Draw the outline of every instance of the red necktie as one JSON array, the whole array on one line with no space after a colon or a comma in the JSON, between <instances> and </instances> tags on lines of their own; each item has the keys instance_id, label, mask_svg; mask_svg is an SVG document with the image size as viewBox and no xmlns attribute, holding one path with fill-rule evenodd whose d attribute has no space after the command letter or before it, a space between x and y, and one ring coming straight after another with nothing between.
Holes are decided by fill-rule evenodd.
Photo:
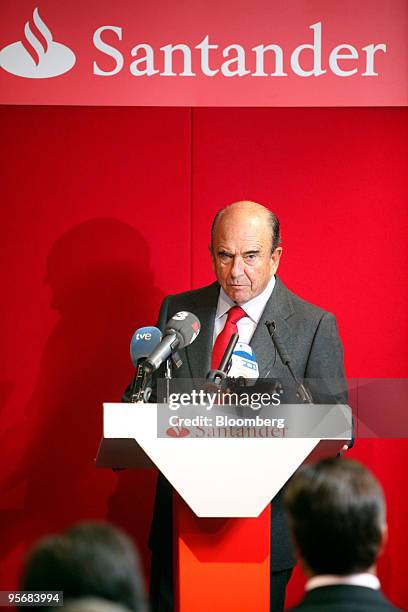
<instances>
[{"instance_id":1,"label":"red necktie","mask_svg":"<svg viewBox=\"0 0 408 612\"><path fill-rule=\"evenodd\" d=\"M238 306L233 306L228 312L227 319L224 327L218 335L213 346L212 357L212 363L211 365L212 369L218 369L225 351L233 334L238 332L237 322L244 317L247 316L244 310Z\"/></svg>"}]
</instances>

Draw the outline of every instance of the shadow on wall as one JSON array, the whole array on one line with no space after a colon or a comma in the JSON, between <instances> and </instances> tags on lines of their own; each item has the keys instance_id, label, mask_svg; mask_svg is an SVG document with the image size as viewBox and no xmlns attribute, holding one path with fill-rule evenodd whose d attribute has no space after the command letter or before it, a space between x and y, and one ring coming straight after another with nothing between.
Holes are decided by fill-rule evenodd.
<instances>
[{"instance_id":1,"label":"shadow on wall","mask_svg":"<svg viewBox=\"0 0 408 612\"><path fill-rule=\"evenodd\" d=\"M18 546L22 551L34 540L44 534L57 531L80 519L106 518L108 498L115 486L116 476L112 473L95 469L94 460L102 429L102 401L120 401L122 393L132 374L129 352L130 337L137 327L153 324L162 296L153 283L148 244L134 228L116 219L91 219L71 229L60 237L51 249L47 260L46 281L51 287L51 307L58 311L60 318L47 341L41 358L39 374L35 389L25 408L26 420L12 433L17 437L26 436L29 442L21 460L7 479L2 495L5 500L18 491L21 501L14 512L0 507L0 523L3 527L0 537L0 559L7 564L7 556ZM117 513L125 528L129 525L138 544L147 538L154 486L154 474L134 474L132 486L144 491L142 507L132 505L129 499L124 499L125 507Z\"/></svg>"}]
</instances>

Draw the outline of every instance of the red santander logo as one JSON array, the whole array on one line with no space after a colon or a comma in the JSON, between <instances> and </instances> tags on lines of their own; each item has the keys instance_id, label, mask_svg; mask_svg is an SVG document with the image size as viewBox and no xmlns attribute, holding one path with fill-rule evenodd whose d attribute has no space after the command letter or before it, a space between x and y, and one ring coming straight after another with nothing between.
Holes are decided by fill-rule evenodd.
<instances>
[{"instance_id":1,"label":"red santander logo","mask_svg":"<svg viewBox=\"0 0 408 612\"><path fill-rule=\"evenodd\" d=\"M176 426L172 427L169 427L166 431L166 435L169 437L177 438L181 438L186 437L190 435L190 430L184 427L181 427Z\"/></svg>"}]
</instances>

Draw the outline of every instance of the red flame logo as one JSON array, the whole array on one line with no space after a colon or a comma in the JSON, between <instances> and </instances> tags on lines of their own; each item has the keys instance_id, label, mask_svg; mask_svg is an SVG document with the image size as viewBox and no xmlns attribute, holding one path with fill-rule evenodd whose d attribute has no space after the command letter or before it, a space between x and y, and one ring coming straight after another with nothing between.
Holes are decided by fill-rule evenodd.
<instances>
[{"instance_id":1,"label":"red flame logo","mask_svg":"<svg viewBox=\"0 0 408 612\"><path fill-rule=\"evenodd\" d=\"M36 64L38 66L42 56L47 53L49 46L53 39L51 32L39 15L38 8L35 8L33 12L33 16L32 20L26 22L24 29L25 38L23 38L21 42Z\"/></svg>"},{"instance_id":2,"label":"red flame logo","mask_svg":"<svg viewBox=\"0 0 408 612\"><path fill-rule=\"evenodd\" d=\"M166 432L167 436L175 438L181 438L190 435L190 431L187 428L183 427L171 427L166 430Z\"/></svg>"}]
</instances>

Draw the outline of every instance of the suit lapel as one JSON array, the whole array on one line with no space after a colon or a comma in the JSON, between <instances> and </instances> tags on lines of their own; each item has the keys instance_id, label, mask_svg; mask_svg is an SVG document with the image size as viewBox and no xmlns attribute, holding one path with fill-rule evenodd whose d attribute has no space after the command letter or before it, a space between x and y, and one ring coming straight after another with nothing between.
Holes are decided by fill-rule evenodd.
<instances>
[{"instance_id":1,"label":"suit lapel","mask_svg":"<svg viewBox=\"0 0 408 612\"><path fill-rule=\"evenodd\" d=\"M276 366L276 352L271 338L265 324L266 321L274 321L280 337L284 345L290 334L290 328L286 320L294 313L293 306L290 299L290 293L277 276L276 283L271 296L267 303L256 328L250 344L254 351L259 366L259 378L272 377L279 374L281 370L281 366Z\"/></svg>"},{"instance_id":2,"label":"suit lapel","mask_svg":"<svg viewBox=\"0 0 408 612\"><path fill-rule=\"evenodd\" d=\"M200 321L201 325L200 333L196 339L190 346L186 347L186 353L191 372L193 378L202 378L211 369L211 363L212 345L215 316L218 301L219 289L218 283L214 283L194 297L194 307L192 310L196 315Z\"/></svg>"}]
</instances>

